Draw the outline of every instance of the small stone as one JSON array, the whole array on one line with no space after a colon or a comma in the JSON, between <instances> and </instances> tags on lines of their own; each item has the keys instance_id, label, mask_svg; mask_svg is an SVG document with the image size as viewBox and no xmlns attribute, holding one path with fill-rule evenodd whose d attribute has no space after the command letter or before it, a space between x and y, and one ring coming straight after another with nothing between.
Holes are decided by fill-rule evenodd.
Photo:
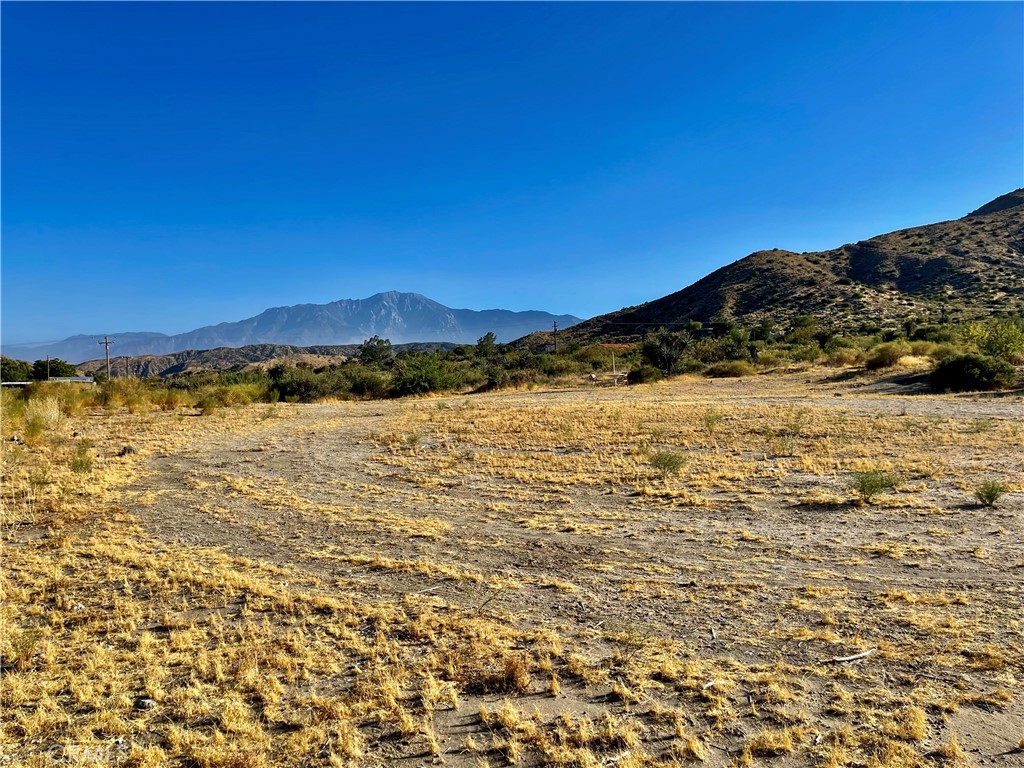
<instances>
[{"instance_id":1,"label":"small stone","mask_svg":"<svg viewBox=\"0 0 1024 768\"><path fill-rule=\"evenodd\" d=\"M150 698L144 697L139 697L135 699L134 706L135 709L141 711L146 711L154 709L157 705L156 701Z\"/></svg>"}]
</instances>

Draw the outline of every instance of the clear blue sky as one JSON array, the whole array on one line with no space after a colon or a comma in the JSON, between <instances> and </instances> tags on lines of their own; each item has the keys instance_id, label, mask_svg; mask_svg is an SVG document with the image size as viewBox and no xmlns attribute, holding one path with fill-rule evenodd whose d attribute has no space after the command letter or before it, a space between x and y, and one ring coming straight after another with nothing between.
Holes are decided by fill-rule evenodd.
<instances>
[{"instance_id":1,"label":"clear blue sky","mask_svg":"<svg viewBox=\"0 0 1024 768\"><path fill-rule=\"evenodd\" d=\"M1024 16L1021 3L783 4L2 3L2 332L7 343L136 330L175 332L251 316L270 306L364 297L383 290L416 291L454 307L535 309L589 316L663 296L756 249L817 250L916 224L957 217L1024 182Z\"/></svg>"}]
</instances>

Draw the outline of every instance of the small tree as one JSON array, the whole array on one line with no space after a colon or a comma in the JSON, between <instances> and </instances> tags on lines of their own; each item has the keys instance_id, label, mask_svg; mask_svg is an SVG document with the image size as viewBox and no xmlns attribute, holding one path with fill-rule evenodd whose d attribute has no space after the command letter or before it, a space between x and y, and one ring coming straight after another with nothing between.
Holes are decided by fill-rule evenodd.
<instances>
[{"instance_id":1,"label":"small tree","mask_svg":"<svg viewBox=\"0 0 1024 768\"><path fill-rule=\"evenodd\" d=\"M494 357L497 352L497 341L496 336L493 332L489 331L477 341L475 350L478 357L482 359L488 360Z\"/></svg>"},{"instance_id":2,"label":"small tree","mask_svg":"<svg viewBox=\"0 0 1024 768\"><path fill-rule=\"evenodd\" d=\"M75 366L63 360L56 358L48 360L36 360L32 367L31 374L32 379L38 381L44 381L51 377L64 377L77 376L78 372Z\"/></svg>"},{"instance_id":3,"label":"small tree","mask_svg":"<svg viewBox=\"0 0 1024 768\"><path fill-rule=\"evenodd\" d=\"M357 356L360 363L366 366L378 368L386 368L393 362L394 352L390 340L381 338L376 335L359 345Z\"/></svg>"}]
</instances>

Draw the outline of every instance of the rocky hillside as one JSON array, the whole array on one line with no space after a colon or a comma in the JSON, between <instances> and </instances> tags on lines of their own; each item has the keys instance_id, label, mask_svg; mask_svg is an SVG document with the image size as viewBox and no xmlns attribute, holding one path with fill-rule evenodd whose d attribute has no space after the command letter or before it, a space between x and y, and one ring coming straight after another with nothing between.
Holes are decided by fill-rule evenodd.
<instances>
[{"instance_id":1,"label":"rocky hillside","mask_svg":"<svg viewBox=\"0 0 1024 768\"><path fill-rule=\"evenodd\" d=\"M306 304L268 309L257 316L236 322L227 322L176 335L131 332L113 335L117 344L110 349L112 353L134 357L142 355L165 355L185 350L209 350L217 348L267 344L310 346L358 344L373 336L388 338L395 344L423 342L472 343L491 330L500 341L508 341L542 329L551 328L554 321L563 329L581 321L572 315L555 315L539 311L482 310L452 309L416 293L387 292L358 300L342 300L326 304ZM96 357L101 335L79 335L54 343L42 345L4 345L4 354L21 359L40 359L47 356L78 362Z\"/></svg>"},{"instance_id":2,"label":"rocky hillside","mask_svg":"<svg viewBox=\"0 0 1024 768\"><path fill-rule=\"evenodd\" d=\"M705 323L720 314L750 325L767 318L783 328L799 314L814 314L825 325L847 330L895 325L909 317L932 321L988 316L997 311L1024 311L1024 190L1019 189L996 199L960 219L897 231L823 252L797 253L781 250L759 251L722 268L682 290L639 306L596 317L569 330L564 338L579 341L634 340L647 331L697 320Z\"/></svg>"}]
</instances>

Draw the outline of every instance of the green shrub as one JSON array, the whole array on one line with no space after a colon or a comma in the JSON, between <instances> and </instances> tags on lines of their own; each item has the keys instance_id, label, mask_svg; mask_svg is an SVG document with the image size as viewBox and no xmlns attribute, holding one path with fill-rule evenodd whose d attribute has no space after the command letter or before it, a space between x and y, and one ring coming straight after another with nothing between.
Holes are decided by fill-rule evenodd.
<instances>
[{"instance_id":1,"label":"green shrub","mask_svg":"<svg viewBox=\"0 0 1024 768\"><path fill-rule=\"evenodd\" d=\"M350 364L343 367L340 372L347 379L349 388L353 396L362 398L375 399L386 397L390 383L389 377L379 371L357 364Z\"/></svg>"},{"instance_id":2,"label":"green shrub","mask_svg":"<svg viewBox=\"0 0 1024 768\"><path fill-rule=\"evenodd\" d=\"M678 474L686 462L685 457L677 452L669 451L660 451L652 454L649 460L650 465L664 475L674 474Z\"/></svg>"},{"instance_id":3,"label":"green shrub","mask_svg":"<svg viewBox=\"0 0 1024 768\"><path fill-rule=\"evenodd\" d=\"M627 376L628 383L633 384L651 383L663 379L662 371L652 365L643 364L630 370Z\"/></svg>"},{"instance_id":4,"label":"green shrub","mask_svg":"<svg viewBox=\"0 0 1024 768\"><path fill-rule=\"evenodd\" d=\"M874 497L883 492L895 490L900 478L895 474L876 468L860 471L854 471L851 476L851 486L857 493L861 501L865 503L870 503Z\"/></svg>"},{"instance_id":5,"label":"green shrub","mask_svg":"<svg viewBox=\"0 0 1024 768\"><path fill-rule=\"evenodd\" d=\"M453 391L462 388L467 383L467 372L463 364L441 359L437 354L418 354L402 358L396 362L392 388L393 393L398 396L424 394L431 392Z\"/></svg>"},{"instance_id":6,"label":"green shrub","mask_svg":"<svg viewBox=\"0 0 1024 768\"><path fill-rule=\"evenodd\" d=\"M305 367L297 367L275 366L270 372L273 390L277 392L280 398L288 402L313 402L326 396L325 381L312 370ZM197 405L202 408L202 404Z\"/></svg>"},{"instance_id":7,"label":"green shrub","mask_svg":"<svg viewBox=\"0 0 1024 768\"><path fill-rule=\"evenodd\" d=\"M998 499L1006 493L1008 489L1006 485L999 481L995 480L987 480L980 484L975 490L975 496L982 505L988 507L993 507Z\"/></svg>"},{"instance_id":8,"label":"green shrub","mask_svg":"<svg viewBox=\"0 0 1024 768\"><path fill-rule=\"evenodd\" d=\"M866 360L866 367L870 370L878 370L895 366L901 358L910 355L912 351L910 344L904 341L894 341L881 344L872 349Z\"/></svg>"},{"instance_id":9,"label":"green shrub","mask_svg":"<svg viewBox=\"0 0 1024 768\"><path fill-rule=\"evenodd\" d=\"M729 378L755 375L757 372L753 365L748 362L741 360L735 360L711 365L705 372L706 376L717 378Z\"/></svg>"},{"instance_id":10,"label":"green shrub","mask_svg":"<svg viewBox=\"0 0 1024 768\"><path fill-rule=\"evenodd\" d=\"M704 339L692 345L691 355L697 361L704 364L710 364L723 361L727 358L725 352L720 344L714 340Z\"/></svg>"},{"instance_id":11,"label":"green shrub","mask_svg":"<svg viewBox=\"0 0 1024 768\"><path fill-rule=\"evenodd\" d=\"M974 353L952 357L938 364L930 376L931 387L938 391L988 391L1012 388L1016 382L1016 371L1011 364L993 357Z\"/></svg>"},{"instance_id":12,"label":"green shrub","mask_svg":"<svg viewBox=\"0 0 1024 768\"><path fill-rule=\"evenodd\" d=\"M822 351L817 343L811 342L812 343L800 344L792 347L789 351L789 355L792 360L796 362L803 362L814 363L821 357Z\"/></svg>"}]
</instances>

